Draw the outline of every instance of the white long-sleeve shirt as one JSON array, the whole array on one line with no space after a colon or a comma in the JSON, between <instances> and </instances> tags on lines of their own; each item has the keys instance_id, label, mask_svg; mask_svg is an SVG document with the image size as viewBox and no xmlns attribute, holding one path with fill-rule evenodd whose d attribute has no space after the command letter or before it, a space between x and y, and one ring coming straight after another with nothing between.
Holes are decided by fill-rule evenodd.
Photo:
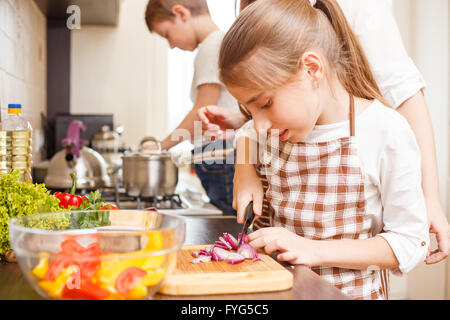
<instances>
[{"instance_id":1,"label":"white long-sleeve shirt","mask_svg":"<svg viewBox=\"0 0 450 320\"><path fill-rule=\"evenodd\" d=\"M372 69L376 81L383 95L391 107L396 108L413 96L426 86L424 79L416 66L406 51L393 13L392 0L337 0L345 15L353 31L358 38L364 50Z\"/></svg>"}]
</instances>

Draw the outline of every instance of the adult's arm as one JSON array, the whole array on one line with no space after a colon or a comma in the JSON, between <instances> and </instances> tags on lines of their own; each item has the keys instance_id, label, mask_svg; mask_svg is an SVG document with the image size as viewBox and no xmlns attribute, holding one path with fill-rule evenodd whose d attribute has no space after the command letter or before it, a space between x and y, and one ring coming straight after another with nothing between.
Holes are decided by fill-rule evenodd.
<instances>
[{"instance_id":1,"label":"adult's arm","mask_svg":"<svg viewBox=\"0 0 450 320\"><path fill-rule=\"evenodd\" d=\"M422 162L422 186L425 197L430 228L430 233L435 233L439 248L430 254L424 261L429 264L436 263L447 257L449 250L449 240L450 230L448 222L440 201L435 143L431 120L423 94L425 86L425 81L404 47L400 33L393 14L392 1L388 0L367 0L363 1L341 0L340 4L361 44L366 54L377 82L383 95L390 105L406 118L414 133L421 152Z\"/></svg>"},{"instance_id":2,"label":"adult's arm","mask_svg":"<svg viewBox=\"0 0 450 320\"><path fill-rule=\"evenodd\" d=\"M201 133L201 121L197 114L198 109L208 105L212 105L217 104L221 89L219 84L213 83L209 83L207 84L203 84L198 87L198 91L196 100L194 105L192 109L174 131L171 132L161 143L162 149L167 150L184 141L193 138L194 134L195 122L198 121L200 130L199 129L199 133Z\"/></svg>"},{"instance_id":3,"label":"adult's arm","mask_svg":"<svg viewBox=\"0 0 450 320\"><path fill-rule=\"evenodd\" d=\"M416 139L422 154L422 186L425 197L430 228L430 233L435 233L438 244L438 248L431 252L430 250L425 262L429 264L437 263L447 257L449 252L449 248L450 228L445 213L441 204L439 195L438 172L435 147L435 143L431 120L423 94L420 92L403 103L396 110L405 117L416 135Z\"/></svg>"}]
</instances>

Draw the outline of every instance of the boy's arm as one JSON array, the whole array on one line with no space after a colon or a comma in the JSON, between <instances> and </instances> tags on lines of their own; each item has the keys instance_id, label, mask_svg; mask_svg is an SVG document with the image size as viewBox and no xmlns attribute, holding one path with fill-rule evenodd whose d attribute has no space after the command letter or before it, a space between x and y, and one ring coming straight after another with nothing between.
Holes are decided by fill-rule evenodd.
<instances>
[{"instance_id":1,"label":"boy's arm","mask_svg":"<svg viewBox=\"0 0 450 320\"><path fill-rule=\"evenodd\" d=\"M192 109L174 131L167 136L161 143L162 150L167 150L180 143L184 141L192 138L194 133L194 127L195 121L200 121L200 129L201 127L201 121L197 114L197 110L204 106L217 104L218 99L220 94L220 85L213 83L200 85L198 88L197 98L194 105Z\"/></svg>"},{"instance_id":2,"label":"boy's arm","mask_svg":"<svg viewBox=\"0 0 450 320\"><path fill-rule=\"evenodd\" d=\"M436 263L447 257L449 252L449 248L450 228L444 211L441 205L438 181L438 173L436 157L435 143L431 120L424 97L421 91L416 94L416 95L406 101L397 108L397 111L405 117L410 125L415 134L417 142L421 152L422 160L422 186L426 201L428 218L430 225L430 232L436 234L436 238L438 242L438 249L425 259L425 263L430 264Z\"/></svg>"}]
</instances>

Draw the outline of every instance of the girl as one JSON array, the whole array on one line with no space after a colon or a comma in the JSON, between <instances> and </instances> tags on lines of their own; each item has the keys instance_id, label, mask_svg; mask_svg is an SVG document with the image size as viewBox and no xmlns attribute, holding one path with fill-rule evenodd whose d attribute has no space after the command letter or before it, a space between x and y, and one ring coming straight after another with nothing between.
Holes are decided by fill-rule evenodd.
<instances>
[{"instance_id":1,"label":"girl","mask_svg":"<svg viewBox=\"0 0 450 320\"><path fill-rule=\"evenodd\" d=\"M249 243L256 248L264 248L267 253L279 251L278 259L292 263L310 265L313 270L354 299L380 299L387 296L385 278L379 276L382 270L390 269L394 272L408 272L426 256L428 244L428 229L425 203L421 185L421 168L420 153L413 133L406 120L386 106L360 45L335 0L320 0L312 4L307 0L259 0L244 10L226 35L222 44L219 60L222 81L229 91L252 116L256 131L261 134L269 133L262 146L259 174L266 175L268 185L266 196L273 213L272 222L273 227L260 229L248 236ZM247 189L238 192L260 192L262 186L256 173L245 177Z\"/></svg>"}]
</instances>

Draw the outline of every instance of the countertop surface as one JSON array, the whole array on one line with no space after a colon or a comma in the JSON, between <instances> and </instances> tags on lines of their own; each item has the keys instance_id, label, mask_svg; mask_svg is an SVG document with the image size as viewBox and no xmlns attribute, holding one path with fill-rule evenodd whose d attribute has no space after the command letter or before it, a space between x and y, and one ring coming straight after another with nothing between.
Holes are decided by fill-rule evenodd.
<instances>
[{"instance_id":1,"label":"countertop surface","mask_svg":"<svg viewBox=\"0 0 450 320\"><path fill-rule=\"evenodd\" d=\"M155 300L239 300L345 300L349 298L340 291L321 278L307 267L300 265L293 266L286 263L280 263L294 274L294 284L292 289L276 292L244 294L195 296L170 296L158 294L154 296ZM186 221L186 245L197 244L208 244L213 243L221 235L225 232L237 234L241 231L242 226L236 223L235 217L231 216L220 216L218 217L185 217ZM29 300L42 299L27 282L18 265L19 264L0 262L0 300Z\"/></svg>"}]
</instances>

